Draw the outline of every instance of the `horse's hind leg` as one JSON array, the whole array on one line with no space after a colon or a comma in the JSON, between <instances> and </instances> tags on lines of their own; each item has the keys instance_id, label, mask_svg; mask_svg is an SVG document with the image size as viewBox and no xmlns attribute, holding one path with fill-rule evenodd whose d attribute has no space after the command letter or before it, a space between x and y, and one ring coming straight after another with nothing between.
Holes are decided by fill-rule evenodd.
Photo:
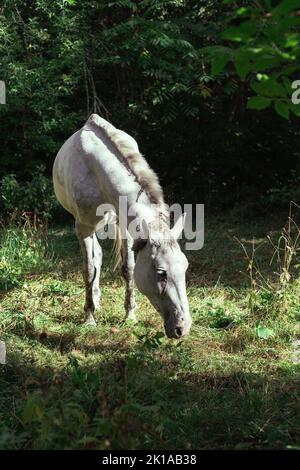
<instances>
[{"instance_id":1,"label":"horse's hind leg","mask_svg":"<svg viewBox=\"0 0 300 470\"><path fill-rule=\"evenodd\" d=\"M103 255L101 246L95 233L94 234L93 236L94 240L94 250L93 255L94 265L96 272L95 279L93 283L93 296L95 304L95 309L99 308L100 304L100 298L101 294L100 289L100 274L102 265L102 261Z\"/></svg>"},{"instance_id":2,"label":"horse's hind leg","mask_svg":"<svg viewBox=\"0 0 300 470\"><path fill-rule=\"evenodd\" d=\"M135 320L135 311L137 307L135 302L134 289L134 281L133 274L135 262L134 257L134 253L132 250L132 243L128 240L124 238L122 246L122 274L124 278L126 283L125 306L126 315L126 319L130 319Z\"/></svg>"},{"instance_id":3,"label":"horse's hind leg","mask_svg":"<svg viewBox=\"0 0 300 470\"><path fill-rule=\"evenodd\" d=\"M93 325L97 324L96 323L93 316L95 309L99 304L100 296L99 279L102 260L102 251L95 234L91 228L76 222L76 234L79 240L81 246L83 257L83 274L86 290L86 296L84 309L86 314L86 323Z\"/></svg>"}]
</instances>

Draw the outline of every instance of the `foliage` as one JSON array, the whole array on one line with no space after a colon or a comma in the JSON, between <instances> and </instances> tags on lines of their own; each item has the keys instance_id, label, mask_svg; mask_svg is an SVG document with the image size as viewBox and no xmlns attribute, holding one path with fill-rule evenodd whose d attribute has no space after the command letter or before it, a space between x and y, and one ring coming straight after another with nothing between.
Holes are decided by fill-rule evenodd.
<instances>
[{"instance_id":1,"label":"foliage","mask_svg":"<svg viewBox=\"0 0 300 470\"><path fill-rule=\"evenodd\" d=\"M277 2L266 0L258 4L254 2L238 2L225 0L223 3L233 5L231 8L232 14L219 38L224 42L219 45L208 47L205 51L210 55L212 62L212 75L218 75L223 72L227 65L233 64L238 78L257 94L249 99L247 105L248 109L263 110L273 105L276 112L285 119L289 119L289 115L292 111L296 116L300 117L300 104L293 103L291 98L296 86L292 87L293 82L299 78L300 69L299 65L300 53L300 20L299 16L300 6L300 0L284 0Z\"/></svg>"},{"instance_id":2,"label":"foliage","mask_svg":"<svg viewBox=\"0 0 300 470\"><path fill-rule=\"evenodd\" d=\"M57 210L58 206L56 199L54 195L52 181L43 174L44 167L39 167L31 174L31 180L23 182L18 181L14 174L3 176L0 182L0 191L1 195L0 206L0 213L2 217L20 221L28 220L28 218L34 220L38 218L42 219L44 222L52 217Z\"/></svg>"},{"instance_id":3,"label":"foliage","mask_svg":"<svg viewBox=\"0 0 300 470\"><path fill-rule=\"evenodd\" d=\"M217 209L233 205L235 200L253 199L253 194L265 196L268 190L286 184L292 171L298 171L297 107L288 103L291 81L298 78L298 29L297 2L239 2L163 0L86 1L5 0L1 5L0 28L0 78L7 82L7 105L0 106L1 136L1 174L15 174L18 181L28 181L41 162L46 166L46 174L50 174L55 154L66 138L79 128L91 112L98 112L117 126L126 130L138 140L141 150L158 173L167 191L169 199L188 202L201 201ZM288 121L276 116L270 105L283 117L289 117Z\"/></svg>"}]
</instances>

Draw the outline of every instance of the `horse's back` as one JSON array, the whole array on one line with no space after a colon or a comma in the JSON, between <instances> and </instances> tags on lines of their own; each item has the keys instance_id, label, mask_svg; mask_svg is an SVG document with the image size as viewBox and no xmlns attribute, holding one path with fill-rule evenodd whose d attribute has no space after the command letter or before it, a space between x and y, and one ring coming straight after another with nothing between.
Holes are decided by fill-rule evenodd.
<instances>
[{"instance_id":1,"label":"horse's back","mask_svg":"<svg viewBox=\"0 0 300 470\"><path fill-rule=\"evenodd\" d=\"M92 114L82 128L71 136L63 145L56 156L53 169L53 178L55 193L62 206L71 213L78 220L83 219L93 224L97 223L96 210L99 204L113 201L115 191L123 193L132 190L133 180L128 178L128 172L125 167L117 157L115 146L107 136L106 132L117 132L134 152L138 151L138 146L134 139L124 132L119 130L99 116Z\"/></svg>"},{"instance_id":2,"label":"horse's back","mask_svg":"<svg viewBox=\"0 0 300 470\"><path fill-rule=\"evenodd\" d=\"M112 135L117 135L127 147L131 148L133 152L139 152L138 145L134 138L124 131L118 129L109 122L103 118L96 114L92 114L86 122L82 129L87 130L91 130L99 129L100 133L104 132L105 134Z\"/></svg>"}]
</instances>

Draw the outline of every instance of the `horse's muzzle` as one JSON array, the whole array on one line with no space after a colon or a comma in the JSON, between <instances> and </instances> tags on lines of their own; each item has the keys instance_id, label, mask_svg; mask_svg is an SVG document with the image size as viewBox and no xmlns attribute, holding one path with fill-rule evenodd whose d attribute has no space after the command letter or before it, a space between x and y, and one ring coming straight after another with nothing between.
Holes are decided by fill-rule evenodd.
<instances>
[{"instance_id":1,"label":"horse's muzzle","mask_svg":"<svg viewBox=\"0 0 300 470\"><path fill-rule=\"evenodd\" d=\"M192 322L187 322L183 320L180 320L173 324L167 323L164 324L166 334L168 338L177 339L177 340L182 338L188 335L190 331L191 323Z\"/></svg>"}]
</instances>

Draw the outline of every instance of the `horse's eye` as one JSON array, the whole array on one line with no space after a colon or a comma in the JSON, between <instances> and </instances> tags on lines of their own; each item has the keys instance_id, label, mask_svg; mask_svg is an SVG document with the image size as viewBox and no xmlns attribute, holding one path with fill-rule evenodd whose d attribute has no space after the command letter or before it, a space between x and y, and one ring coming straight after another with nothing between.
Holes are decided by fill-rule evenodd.
<instances>
[{"instance_id":1,"label":"horse's eye","mask_svg":"<svg viewBox=\"0 0 300 470\"><path fill-rule=\"evenodd\" d=\"M167 275L167 272L165 270L159 269L157 271L157 275L160 280L162 280L166 279Z\"/></svg>"}]
</instances>

